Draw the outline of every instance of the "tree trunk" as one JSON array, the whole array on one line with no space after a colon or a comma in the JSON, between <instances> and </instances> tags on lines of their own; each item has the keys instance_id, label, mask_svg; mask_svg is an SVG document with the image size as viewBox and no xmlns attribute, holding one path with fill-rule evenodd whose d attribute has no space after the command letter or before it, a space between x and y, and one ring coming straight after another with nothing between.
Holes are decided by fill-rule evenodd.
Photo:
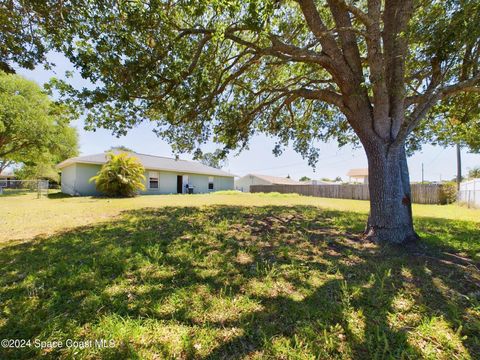
<instances>
[{"instance_id":1,"label":"tree trunk","mask_svg":"<svg viewBox=\"0 0 480 360\"><path fill-rule=\"evenodd\" d=\"M367 239L379 243L402 244L408 242L416 241L419 237L414 230L413 226L410 183L405 148L403 145L392 149L382 143L373 145L365 146L369 167L370 213L365 231Z\"/></svg>"}]
</instances>

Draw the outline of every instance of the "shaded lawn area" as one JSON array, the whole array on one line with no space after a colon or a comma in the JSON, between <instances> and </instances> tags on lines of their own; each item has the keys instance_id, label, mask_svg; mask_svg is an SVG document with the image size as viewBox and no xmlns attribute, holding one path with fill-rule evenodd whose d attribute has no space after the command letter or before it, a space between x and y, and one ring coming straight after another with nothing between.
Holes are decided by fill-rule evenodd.
<instances>
[{"instance_id":1,"label":"shaded lawn area","mask_svg":"<svg viewBox=\"0 0 480 360\"><path fill-rule=\"evenodd\" d=\"M367 214L369 210L369 202L357 200L325 198L301 196L297 194L261 193L243 193L236 191L221 191L208 194L180 195L148 195L129 198L72 197L59 193L50 193L48 197L37 199L36 194L0 197L0 242L27 239L31 239L37 236L47 236L77 228L81 226L92 225L105 221L109 221L120 215L121 211L171 206L176 207L194 207L215 205L263 207L268 206L313 206L323 209L342 211L352 211ZM480 209L470 209L456 205L431 205L413 204L414 218L433 218L442 219L441 225L449 230L444 219L466 221L480 224Z\"/></svg>"},{"instance_id":2,"label":"shaded lawn area","mask_svg":"<svg viewBox=\"0 0 480 360\"><path fill-rule=\"evenodd\" d=\"M50 358L204 358L208 359L257 358L313 359L318 358L363 359L412 358L447 359L475 359L480 353L480 279L477 262L480 243L479 223L425 218L417 220L417 227L425 241L407 249L383 248L361 241L358 235L364 227L365 214L325 210L310 206L280 206L246 207L222 205L196 208L180 207L129 210L113 221L83 227L48 237L25 242L0 243L0 338L16 338L50 340L115 339L115 348L101 348L40 350L32 347L23 349L0 349L0 358L22 359L35 357Z\"/></svg>"}]
</instances>

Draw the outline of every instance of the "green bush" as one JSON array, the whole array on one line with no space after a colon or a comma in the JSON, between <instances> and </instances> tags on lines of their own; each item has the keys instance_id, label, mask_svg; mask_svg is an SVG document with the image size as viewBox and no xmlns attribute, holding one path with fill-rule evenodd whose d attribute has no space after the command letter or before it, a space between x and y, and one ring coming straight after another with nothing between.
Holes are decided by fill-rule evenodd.
<instances>
[{"instance_id":1,"label":"green bush","mask_svg":"<svg viewBox=\"0 0 480 360\"><path fill-rule=\"evenodd\" d=\"M455 202L457 198L457 184L454 182L446 182L448 183L444 183L441 185L440 196L440 203L443 204L450 204Z\"/></svg>"},{"instance_id":2,"label":"green bush","mask_svg":"<svg viewBox=\"0 0 480 360\"><path fill-rule=\"evenodd\" d=\"M110 152L107 154L108 160L102 167L98 174L90 179L90 182L95 182L97 190L98 190L108 196L119 196L132 197L137 195L139 191L146 189L144 183L145 178L144 174L145 170L144 168L137 158L124 152L117 154Z\"/></svg>"}]
</instances>

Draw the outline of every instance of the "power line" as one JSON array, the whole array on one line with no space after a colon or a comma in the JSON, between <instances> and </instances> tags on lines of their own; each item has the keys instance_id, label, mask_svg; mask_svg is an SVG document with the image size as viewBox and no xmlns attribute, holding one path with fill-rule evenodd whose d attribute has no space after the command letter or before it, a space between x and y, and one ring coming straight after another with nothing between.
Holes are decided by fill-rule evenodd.
<instances>
[{"instance_id":1,"label":"power line","mask_svg":"<svg viewBox=\"0 0 480 360\"><path fill-rule=\"evenodd\" d=\"M300 165L306 165L305 159L304 161L283 165L273 167L265 168L259 168L251 170L248 170L249 172L260 171L272 170L277 169L295 166ZM346 153L342 154L338 154L321 158L318 159L318 161L323 160L325 160L337 157L344 157L345 155L349 155Z\"/></svg>"},{"instance_id":2,"label":"power line","mask_svg":"<svg viewBox=\"0 0 480 360\"><path fill-rule=\"evenodd\" d=\"M436 153L438 154L433 157L435 158L433 158L427 163L426 164L426 165L430 165L431 164L438 159L441 154L442 154L445 149L446 148L443 148L439 151L441 152Z\"/></svg>"}]
</instances>

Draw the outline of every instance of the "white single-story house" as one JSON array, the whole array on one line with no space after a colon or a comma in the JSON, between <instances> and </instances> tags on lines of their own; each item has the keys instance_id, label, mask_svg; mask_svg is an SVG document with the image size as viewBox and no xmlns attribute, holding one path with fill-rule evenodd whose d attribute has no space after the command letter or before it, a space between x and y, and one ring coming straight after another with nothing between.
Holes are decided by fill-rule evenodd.
<instances>
[{"instance_id":1,"label":"white single-story house","mask_svg":"<svg viewBox=\"0 0 480 360\"><path fill-rule=\"evenodd\" d=\"M349 182L357 183L368 184L368 168L358 168L356 169L350 169L347 173L348 178L349 176Z\"/></svg>"},{"instance_id":2,"label":"white single-story house","mask_svg":"<svg viewBox=\"0 0 480 360\"><path fill-rule=\"evenodd\" d=\"M298 185L303 183L293 180L289 178L278 177L256 174L248 174L235 181L235 189L241 191L246 192L250 192L250 186L253 185Z\"/></svg>"},{"instance_id":3,"label":"white single-story house","mask_svg":"<svg viewBox=\"0 0 480 360\"><path fill-rule=\"evenodd\" d=\"M193 189L193 193L205 193L223 190L232 190L234 186L234 175L227 172L192 161L180 160L172 158L129 152L132 156L136 157L145 168L145 190L141 194L163 194L188 193L188 188ZM61 170L61 188L63 193L82 196L101 195L97 190L94 182L89 182L90 178L97 175L102 165L107 162L107 153L96 154L71 158L59 163L56 167Z\"/></svg>"}]
</instances>

